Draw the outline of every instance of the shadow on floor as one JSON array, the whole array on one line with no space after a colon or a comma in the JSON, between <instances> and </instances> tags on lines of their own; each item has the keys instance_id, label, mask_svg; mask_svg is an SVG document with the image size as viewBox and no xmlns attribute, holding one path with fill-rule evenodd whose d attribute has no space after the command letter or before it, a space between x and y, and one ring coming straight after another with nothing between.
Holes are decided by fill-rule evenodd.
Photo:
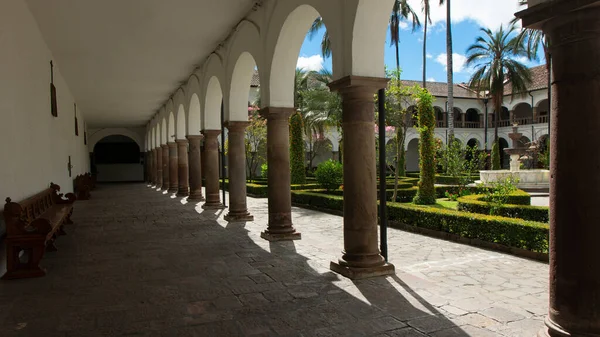
<instances>
[{"instance_id":1,"label":"shadow on floor","mask_svg":"<svg viewBox=\"0 0 600 337\"><path fill-rule=\"evenodd\" d=\"M343 278L298 252L294 242L254 242L245 223L227 223L216 219L215 211L198 211L141 184L104 185L89 202L75 205L74 226L67 227L68 235L56 241L60 251L44 256L43 262L49 273L43 278L3 282L0 287L0 322L4 328L2 336L68 336L125 335L130 334L156 336L418 336L433 330L452 329L452 336L468 336L450 320L444 317L408 286L401 276L354 281Z\"/></svg>"}]
</instances>

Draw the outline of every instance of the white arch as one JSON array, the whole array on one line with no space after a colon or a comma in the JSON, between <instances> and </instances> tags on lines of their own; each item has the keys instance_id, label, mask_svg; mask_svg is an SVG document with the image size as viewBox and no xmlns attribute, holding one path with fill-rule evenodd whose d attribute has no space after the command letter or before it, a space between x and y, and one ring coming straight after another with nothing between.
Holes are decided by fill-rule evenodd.
<instances>
[{"instance_id":1,"label":"white arch","mask_svg":"<svg viewBox=\"0 0 600 337\"><path fill-rule=\"evenodd\" d=\"M199 135L201 130L202 130L201 115L200 101L197 94L193 93L190 100L190 104L188 114L188 132L187 130L188 135Z\"/></svg>"},{"instance_id":2,"label":"white arch","mask_svg":"<svg viewBox=\"0 0 600 337\"><path fill-rule=\"evenodd\" d=\"M221 128L220 117L220 113L223 95L220 82L217 77L213 76L209 80L206 93L204 115L204 125L205 129L210 130L215 130Z\"/></svg>"},{"instance_id":3,"label":"white arch","mask_svg":"<svg viewBox=\"0 0 600 337\"><path fill-rule=\"evenodd\" d=\"M88 142L88 146L89 152L93 152L95 145L101 140L106 137L114 135L120 135L128 137L135 141L139 147L141 152L143 148L143 141L141 135L133 131L126 128L104 128L106 129L101 129L90 135Z\"/></svg>"},{"instance_id":4,"label":"white arch","mask_svg":"<svg viewBox=\"0 0 600 337\"><path fill-rule=\"evenodd\" d=\"M178 109L176 117L176 139L185 139L186 131L186 126L184 105L180 104L178 108Z\"/></svg>"},{"instance_id":5,"label":"white arch","mask_svg":"<svg viewBox=\"0 0 600 337\"><path fill-rule=\"evenodd\" d=\"M379 0L375 1L367 0L359 0L353 27L352 42L352 73L346 75L352 75L374 77L385 77L384 56L384 49L390 12L392 12L394 0Z\"/></svg>"},{"instance_id":6,"label":"white arch","mask_svg":"<svg viewBox=\"0 0 600 337\"><path fill-rule=\"evenodd\" d=\"M167 137L167 127L166 120L167 119L163 118L161 123L160 142L161 145L166 145L168 140Z\"/></svg>"},{"instance_id":7,"label":"white arch","mask_svg":"<svg viewBox=\"0 0 600 337\"><path fill-rule=\"evenodd\" d=\"M226 121L248 121L248 99L251 81L253 76L256 63L252 55L247 52L242 52L235 64L230 83L231 83L229 95L229 103L225 118Z\"/></svg>"},{"instance_id":8,"label":"white arch","mask_svg":"<svg viewBox=\"0 0 600 337\"><path fill-rule=\"evenodd\" d=\"M269 106L280 107L294 107L294 79L297 61L305 36L314 20L320 16L319 12L313 7L309 5L300 5L288 15L279 33L273 56L270 73L269 94Z\"/></svg>"},{"instance_id":9,"label":"white arch","mask_svg":"<svg viewBox=\"0 0 600 337\"><path fill-rule=\"evenodd\" d=\"M174 142L176 136L175 119L173 112L171 111L169 114L168 127L167 142Z\"/></svg>"}]
</instances>

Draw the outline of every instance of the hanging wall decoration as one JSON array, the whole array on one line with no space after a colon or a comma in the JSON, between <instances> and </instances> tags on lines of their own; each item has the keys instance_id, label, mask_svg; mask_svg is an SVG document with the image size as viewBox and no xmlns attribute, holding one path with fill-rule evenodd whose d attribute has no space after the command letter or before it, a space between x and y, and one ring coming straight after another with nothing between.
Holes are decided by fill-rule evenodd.
<instances>
[{"instance_id":1,"label":"hanging wall decoration","mask_svg":"<svg viewBox=\"0 0 600 337\"><path fill-rule=\"evenodd\" d=\"M54 62L50 61L51 71L51 81L50 85L51 103L51 112L54 117L58 117L57 104L57 100L56 89L53 82L53 63Z\"/></svg>"},{"instance_id":2,"label":"hanging wall decoration","mask_svg":"<svg viewBox=\"0 0 600 337\"><path fill-rule=\"evenodd\" d=\"M74 103L74 114L75 130L75 135L77 136L79 135L78 128L77 110L77 108L76 103Z\"/></svg>"}]
</instances>

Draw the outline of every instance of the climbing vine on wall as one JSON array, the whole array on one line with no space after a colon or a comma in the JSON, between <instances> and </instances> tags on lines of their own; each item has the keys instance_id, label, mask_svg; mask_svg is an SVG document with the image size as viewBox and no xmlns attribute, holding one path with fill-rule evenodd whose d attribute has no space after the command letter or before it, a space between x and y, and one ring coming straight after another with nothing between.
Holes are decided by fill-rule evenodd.
<instances>
[{"instance_id":1,"label":"climbing vine on wall","mask_svg":"<svg viewBox=\"0 0 600 337\"><path fill-rule=\"evenodd\" d=\"M418 130L420 134L419 146L420 156L420 180L418 186L418 192L414 199L414 203L419 204L436 204L436 194L434 186L435 182L435 144L434 129L436 124L433 103L433 96L427 90L423 89L418 92L415 96L417 102L418 120Z\"/></svg>"},{"instance_id":2,"label":"climbing vine on wall","mask_svg":"<svg viewBox=\"0 0 600 337\"><path fill-rule=\"evenodd\" d=\"M303 123L302 116L298 111L290 117L290 157L291 179L291 184L304 184L306 180L305 163L305 157L303 135Z\"/></svg>"}]
</instances>

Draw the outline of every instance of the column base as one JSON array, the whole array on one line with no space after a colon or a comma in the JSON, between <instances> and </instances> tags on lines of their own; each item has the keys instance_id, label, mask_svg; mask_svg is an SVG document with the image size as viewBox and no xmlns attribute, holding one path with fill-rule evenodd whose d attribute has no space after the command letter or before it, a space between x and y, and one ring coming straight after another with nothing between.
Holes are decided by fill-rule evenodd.
<instances>
[{"instance_id":1,"label":"column base","mask_svg":"<svg viewBox=\"0 0 600 337\"><path fill-rule=\"evenodd\" d=\"M173 194L178 192L178 188L176 187L172 187L168 189L168 193Z\"/></svg>"},{"instance_id":2,"label":"column base","mask_svg":"<svg viewBox=\"0 0 600 337\"><path fill-rule=\"evenodd\" d=\"M277 241L281 241L300 240L301 238L301 233L296 232L284 233L272 233L267 230L266 230L262 232L261 233L261 238L271 242Z\"/></svg>"},{"instance_id":3,"label":"column base","mask_svg":"<svg viewBox=\"0 0 600 337\"><path fill-rule=\"evenodd\" d=\"M188 201L204 201L206 200L202 194L198 194L191 192L193 193L189 193Z\"/></svg>"},{"instance_id":4,"label":"column base","mask_svg":"<svg viewBox=\"0 0 600 337\"><path fill-rule=\"evenodd\" d=\"M562 327L553 321L547 316L545 320L545 327L538 332L537 337L564 337L579 336L600 337L600 334L598 334L587 332L581 334L581 332L576 333L574 332L568 332Z\"/></svg>"},{"instance_id":5,"label":"column base","mask_svg":"<svg viewBox=\"0 0 600 337\"><path fill-rule=\"evenodd\" d=\"M249 222L254 221L254 217L248 212L236 213L229 212L228 214L224 216L224 220L228 221L229 222Z\"/></svg>"},{"instance_id":6,"label":"column base","mask_svg":"<svg viewBox=\"0 0 600 337\"><path fill-rule=\"evenodd\" d=\"M187 197L189 196L189 192L185 191L177 191L177 192L176 196L179 197ZM190 200L188 197L188 201Z\"/></svg>"},{"instance_id":7,"label":"column base","mask_svg":"<svg viewBox=\"0 0 600 337\"><path fill-rule=\"evenodd\" d=\"M210 203L212 204L205 203L203 206L202 204L202 209L211 210L218 210L227 208L223 205L223 204L219 202L220 203Z\"/></svg>"},{"instance_id":8,"label":"column base","mask_svg":"<svg viewBox=\"0 0 600 337\"><path fill-rule=\"evenodd\" d=\"M393 264L386 263L382 265L373 267L362 268L356 267L345 266L337 262L330 262L330 270L331 270L343 276L353 280L369 278L382 276L393 275L395 274L395 268Z\"/></svg>"}]
</instances>

